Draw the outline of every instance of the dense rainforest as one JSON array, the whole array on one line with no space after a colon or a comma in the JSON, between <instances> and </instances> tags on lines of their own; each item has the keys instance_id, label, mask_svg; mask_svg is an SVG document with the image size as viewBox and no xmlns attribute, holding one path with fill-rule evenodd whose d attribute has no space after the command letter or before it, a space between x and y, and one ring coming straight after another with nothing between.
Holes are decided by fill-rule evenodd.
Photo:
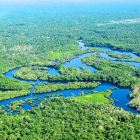
<instances>
[{"instance_id":1,"label":"dense rainforest","mask_svg":"<svg viewBox=\"0 0 140 140\"><path fill-rule=\"evenodd\" d=\"M140 115L125 111L121 108L117 108L112 105L114 101L109 97L115 88L106 90L101 92L95 92L87 93L81 92L79 97L74 97L64 98L59 95L49 95L50 92L58 91L62 91L74 89L93 89L106 82L110 83L120 88L127 88L133 90L129 95L130 101L127 105L140 112L140 69L128 64L120 62L135 62L139 64L140 56L140 10L139 5L131 5L127 4L125 5L68 5L62 6L56 5L17 7L1 7L0 10L0 101L22 97L30 96L30 92L40 95L46 93L45 101L38 98L41 101L35 105L32 104L32 99L28 99L14 102L9 105L4 105L0 107L0 139L112 139L140 139ZM96 70L92 72L84 67L77 68L64 66L63 64L86 53L92 54L81 59L82 62ZM128 54L119 54L109 50L104 49L105 46L114 50L127 51L137 55L137 59L132 59L132 56ZM19 68L14 74L12 78L7 77L5 74L9 71ZM85 43L87 49L80 49L78 42L79 40ZM100 53L105 53L115 61L102 57ZM30 103L32 107L28 110L21 107ZM57 74L49 74L50 69L58 70ZM38 80L42 81L42 83L34 83Z\"/></svg>"},{"instance_id":2,"label":"dense rainforest","mask_svg":"<svg viewBox=\"0 0 140 140\"><path fill-rule=\"evenodd\" d=\"M131 113L124 111L120 109L115 109L112 105L108 103L108 99L104 96L111 93L109 91L105 91L102 93L95 93L95 98L94 94L89 96L87 95L71 98L57 98L59 97L51 98L41 103L41 104L29 111L20 110L18 115L12 115L8 116L2 110L1 113L0 123L1 121L0 130L0 138L3 139L28 139L26 140L35 139L111 139L109 140L116 139L139 139L140 137L139 132L140 134L140 120L139 116L134 115ZM96 97L100 97L100 100L97 100Z\"/></svg>"}]
</instances>

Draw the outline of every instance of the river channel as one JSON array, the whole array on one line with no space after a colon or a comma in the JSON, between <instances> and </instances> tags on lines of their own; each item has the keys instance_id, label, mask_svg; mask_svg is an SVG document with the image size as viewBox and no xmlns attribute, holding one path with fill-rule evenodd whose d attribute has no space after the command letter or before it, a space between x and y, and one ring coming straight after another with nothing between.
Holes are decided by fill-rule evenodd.
<instances>
[{"instance_id":1,"label":"river channel","mask_svg":"<svg viewBox=\"0 0 140 140\"><path fill-rule=\"evenodd\" d=\"M29 83L33 83L35 84L30 90L30 95L22 97L19 97L2 101L0 102L0 106L3 105L10 105L12 102L17 101L23 100L30 98L39 97L43 99L43 101L46 97L46 95L58 94L60 93L64 96L62 97L80 96L80 92L82 91L85 93L89 93L90 95L90 91L102 91L116 87L115 85L107 83L103 83L99 86L93 89L86 89L70 90L66 90L53 92L41 94L33 94L33 91L35 87L38 83L44 83L48 81L42 81L38 79L37 81L29 81L18 79L16 80L18 80ZM123 108L124 110L129 111L135 113L139 113L127 106L127 102L128 104L130 100L128 97L128 96L131 92L131 90L129 89L122 89L118 88L114 90L113 89L112 95L109 97L112 98L114 101L114 106ZM96 69L90 66L88 66L84 63L82 63L82 58L92 55L92 53L81 54L80 56L73 59L69 62L65 62L63 65L67 67L75 67L82 71L80 68L80 67L84 67L93 72L97 71ZM112 50L109 48L105 47L101 47L101 49L104 49L109 51L113 51L114 53L123 54L127 54L132 56L131 60L132 59L135 59L139 57L130 52L124 52L120 51ZM18 71L21 68L17 68L12 70L11 70L4 74L4 76L16 79L14 76L14 73ZM112 61L114 61L116 60L112 57L108 56L108 54L106 53L98 52L102 57L108 59L112 59ZM135 66L136 68L140 68L140 63L132 62L125 62L125 60L123 61L119 61L122 63L128 63L131 65ZM48 72L48 74L60 74L59 71L53 68L50 68ZM79 41L79 45L81 49L85 50L89 47L86 47L82 41ZM32 109L31 108L30 104L26 103L23 107L23 109L28 110ZM37 103L41 102L36 100L35 102ZM117 103L116 101L117 99Z\"/></svg>"}]
</instances>

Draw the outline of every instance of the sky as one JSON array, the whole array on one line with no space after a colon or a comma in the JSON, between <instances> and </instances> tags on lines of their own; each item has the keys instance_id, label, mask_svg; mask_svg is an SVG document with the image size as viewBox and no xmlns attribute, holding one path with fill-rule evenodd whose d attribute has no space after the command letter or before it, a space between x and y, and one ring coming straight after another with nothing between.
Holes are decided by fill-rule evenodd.
<instances>
[{"instance_id":1,"label":"sky","mask_svg":"<svg viewBox=\"0 0 140 140\"><path fill-rule=\"evenodd\" d=\"M0 0L0 3L5 3L3 4L9 3L14 4L18 3L16 4L24 4L22 3L26 4L24 3L28 4L31 3L29 4L40 3L140 3L140 0Z\"/></svg>"},{"instance_id":2,"label":"sky","mask_svg":"<svg viewBox=\"0 0 140 140\"><path fill-rule=\"evenodd\" d=\"M56 6L59 5L57 6L63 5L61 6L66 5L70 5L89 4L87 5L91 4L93 5L100 4L98 5L112 4L114 5L121 4L125 5L130 4L128 5L132 4L136 5L137 4L139 5L140 4L140 0L0 0L0 7L19 7L34 6L50 5L49 4Z\"/></svg>"}]
</instances>

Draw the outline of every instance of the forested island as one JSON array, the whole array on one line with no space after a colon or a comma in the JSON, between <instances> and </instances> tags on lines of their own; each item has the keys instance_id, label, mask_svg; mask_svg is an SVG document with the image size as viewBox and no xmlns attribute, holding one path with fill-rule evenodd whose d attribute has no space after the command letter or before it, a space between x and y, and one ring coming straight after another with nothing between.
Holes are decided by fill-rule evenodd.
<instances>
[{"instance_id":1,"label":"forested island","mask_svg":"<svg viewBox=\"0 0 140 140\"><path fill-rule=\"evenodd\" d=\"M117 5L106 5L104 6L91 4L79 5L69 5L40 5L17 7L1 7L0 12L0 103L0 139L75 139L140 139L140 60L140 12L139 5L135 4Z\"/></svg>"}]
</instances>

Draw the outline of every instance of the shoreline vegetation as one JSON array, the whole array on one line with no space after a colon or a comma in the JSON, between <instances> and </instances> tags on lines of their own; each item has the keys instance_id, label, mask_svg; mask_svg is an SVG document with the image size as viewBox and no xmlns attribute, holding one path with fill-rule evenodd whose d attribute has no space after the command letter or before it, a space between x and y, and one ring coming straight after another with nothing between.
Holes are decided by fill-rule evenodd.
<instances>
[{"instance_id":1,"label":"shoreline vegetation","mask_svg":"<svg viewBox=\"0 0 140 140\"><path fill-rule=\"evenodd\" d=\"M112 57L122 59L127 58L128 60L131 56L127 55L116 54L110 51L105 50L98 48L88 48L84 53L88 52L93 53L91 56L82 59L82 62L97 69L99 71L95 72L91 72L87 70L82 68L80 69L83 69L83 73L76 68L67 68L62 65L62 62L63 61L50 64L42 65L40 68L40 65L34 66L23 67L18 70L14 75L15 78L26 80L28 81L33 80L33 81L39 79L44 81L55 82L82 82L93 82L91 81L108 82L112 83L122 88L133 88L140 80L136 77L140 75L140 70L139 70L135 68L135 69L131 66L127 64L123 64L118 62L112 62L111 63L109 59L104 59L103 61L102 57L96 52L104 52L108 54ZM68 89L63 84L57 89L58 86L53 86L55 85L51 84L50 85L55 87L52 91L50 86L49 85L49 90L43 90L45 91L39 90L41 91L40 93L55 91L63 89ZM57 69L60 73L60 75L53 75L47 74L48 70L50 66L53 68ZM40 85L35 88L34 93L39 93L38 89L44 88L46 86ZM132 103L130 100L131 106L133 105L135 101L134 99ZM135 107L131 107L138 111L140 110ZM63 60L64 63L68 60ZM106 74L109 72L111 74ZM120 72L120 78L119 75L118 75ZM120 70L123 69L124 71ZM137 106L137 105L138 104L134 105ZM128 75L129 72L129 77ZM115 79L112 78L114 77ZM47 84L46 87L47 89Z\"/></svg>"},{"instance_id":2,"label":"shoreline vegetation","mask_svg":"<svg viewBox=\"0 0 140 140\"><path fill-rule=\"evenodd\" d=\"M25 96L30 95L30 90L22 90L18 91L3 91L5 92L0 91L0 101L6 100L9 99L13 99L13 98Z\"/></svg>"},{"instance_id":3,"label":"shoreline vegetation","mask_svg":"<svg viewBox=\"0 0 140 140\"><path fill-rule=\"evenodd\" d=\"M10 8L1 7L0 12L0 97L0 101L4 100L5 104L0 107L0 139L6 139L10 140L17 139L91 139L105 139L109 140L116 139L123 139L140 140L140 115L122 109L113 105L110 96L116 88L109 88L112 90L107 90L100 92L93 91L90 95L82 90L79 97L70 97L66 98L60 97L64 94L57 94L53 95L45 94L38 94L41 93L65 89L92 88L104 83L111 83L118 87L131 89L132 93L129 95L130 101L128 106L140 112L140 70L131 65L123 63L126 62L140 62L140 31L139 16L140 10L139 5L131 5L126 3L123 5L96 5L85 5L81 4L76 6L71 5L66 7L57 5L53 6L49 5L45 6L34 6ZM62 64L69 61L85 53L89 53L92 55L82 59L83 66L75 68L74 67L68 68ZM126 55L122 53L119 54L112 50L132 52L135 56ZM10 78L6 75L9 70L13 70L15 78ZM84 42L87 49L80 47L77 40ZM94 73L83 67L86 65L96 70ZM48 74L50 68L57 71L56 74ZM19 69L15 74L13 69L18 67ZM29 94L33 92L37 93L35 98L31 99L35 94ZM11 105L5 105L12 101ZM28 95L27 97L15 98ZM114 104L118 101L115 98ZM111 60L119 61L121 62L114 62ZM16 101L24 98L25 100ZM29 83L33 80L34 83ZM40 80L40 84L37 84ZM22 81L27 80L27 82Z\"/></svg>"},{"instance_id":4,"label":"shoreline vegetation","mask_svg":"<svg viewBox=\"0 0 140 140\"><path fill-rule=\"evenodd\" d=\"M36 86L34 91L32 92L35 94L47 93L55 91L63 90L74 89L90 89L98 87L98 86L102 84L100 82L96 82L94 81L92 82L70 82L65 84L61 84L53 83L55 84L51 83L47 83L39 85Z\"/></svg>"},{"instance_id":5,"label":"shoreline vegetation","mask_svg":"<svg viewBox=\"0 0 140 140\"><path fill-rule=\"evenodd\" d=\"M139 85L135 85L133 89L131 94L129 96L130 100L131 99L129 103L128 102L128 106L129 106L134 109L138 111L139 113L140 111L140 83Z\"/></svg>"},{"instance_id":6,"label":"shoreline vegetation","mask_svg":"<svg viewBox=\"0 0 140 140\"><path fill-rule=\"evenodd\" d=\"M4 110L0 110L1 116L0 120L2 124L0 128L4 131L0 131L0 139L6 138L8 139L13 138L18 139L16 138L35 139L44 139L44 137L47 139L58 139L58 135L60 139L70 139L68 138L77 139L90 139L88 138L96 139L100 139L105 138L110 140L114 137L118 139L139 139L140 119L140 115L134 115L133 113L127 112L119 108L117 108L111 105L112 101L108 99L111 92L110 90L100 92L95 92L89 95L83 95L78 97L74 97L68 98L59 97L59 95L50 95L49 99L41 102L40 104L34 107L29 111L25 111L20 107L28 103L32 104L35 99L29 99L24 102L22 101L16 102L18 101L14 102L9 106L6 107L9 108L9 112L5 112ZM15 111L18 114L14 115L7 115ZM18 129L18 135L16 130ZM6 125L6 130L5 128Z\"/></svg>"},{"instance_id":7,"label":"shoreline vegetation","mask_svg":"<svg viewBox=\"0 0 140 140\"><path fill-rule=\"evenodd\" d=\"M135 62L140 63L140 58L136 58L138 59L132 59L131 60L129 59L125 61L131 62Z\"/></svg>"},{"instance_id":8,"label":"shoreline vegetation","mask_svg":"<svg viewBox=\"0 0 140 140\"><path fill-rule=\"evenodd\" d=\"M114 43L112 43L105 41L106 42L97 41L93 42L92 40L90 41L82 40L84 41L86 46L91 47L107 47L113 50L124 51L128 51L129 53L129 51L140 57L140 51L139 50L135 50L135 52L133 49L129 49L132 47L130 47L125 46L124 48L124 44L122 44L123 46L118 45ZM129 44L128 46L130 46Z\"/></svg>"},{"instance_id":9,"label":"shoreline vegetation","mask_svg":"<svg viewBox=\"0 0 140 140\"><path fill-rule=\"evenodd\" d=\"M113 104L114 101L109 97L112 93L113 88L112 90L106 90L101 92L93 91L89 94L88 95L80 94L82 95L72 99L76 101L78 102L82 102L80 101L90 104L103 104L104 103Z\"/></svg>"}]
</instances>

